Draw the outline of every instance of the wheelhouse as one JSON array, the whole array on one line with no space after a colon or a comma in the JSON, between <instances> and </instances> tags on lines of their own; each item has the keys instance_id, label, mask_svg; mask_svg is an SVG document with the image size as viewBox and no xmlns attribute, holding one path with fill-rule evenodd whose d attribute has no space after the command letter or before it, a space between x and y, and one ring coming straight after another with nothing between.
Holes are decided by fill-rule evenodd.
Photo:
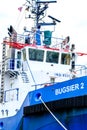
<instances>
[{"instance_id":1,"label":"wheelhouse","mask_svg":"<svg viewBox=\"0 0 87 130\"><path fill-rule=\"evenodd\" d=\"M27 48L29 49L25 48L22 50L23 54L23 59L25 60L26 59L30 61L39 62L50 63L57 64L66 65L70 65L70 52L66 52L57 50L58 49L44 48L45 47L41 48L33 47L29 47Z\"/></svg>"}]
</instances>

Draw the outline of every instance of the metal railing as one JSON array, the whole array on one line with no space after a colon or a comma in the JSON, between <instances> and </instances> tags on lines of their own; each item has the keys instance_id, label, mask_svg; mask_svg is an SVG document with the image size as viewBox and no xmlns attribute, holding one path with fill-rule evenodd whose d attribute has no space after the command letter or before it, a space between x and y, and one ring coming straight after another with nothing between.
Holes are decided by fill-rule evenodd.
<instances>
[{"instance_id":1,"label":"metal railing","mask_svg":"<svg viewBox=\"0 0 87 130\"><path fill-rule=\"evenodd\" d=\"M38 44L36 43L40 40L42 46L45 45L44 42L44 31L41 31L41 33L37 35L41 35L40 36L39 40L38 37L36 40L36 33L31 31L30 31L26 34L17 34L16 39L15 41L14 40L15 37L9 37L11 38L7 37L2 40L6 42L6 40L8 44L8 42L17 42L15 43L24 44ZM62 46L62 45L64 38L60 38L54 37L52 35L51 40L51 42L49 46L53 47L54 48L61 48ZM26 42L26 38L28 37L29 34L29 39L30 39L28 43ZM9 43L8 45L10 45Z\"/></svg>"},{"instance_id":2,"label":"metal railing","mask_svg":"<svg viewBox=\"0 0 87 130\"><path fill-rule=\"evenodd\" d=\"M75 71L77 76L86 76L87 74L87 66L83 65L75 65Z\"/></svg>"}]
</instances>

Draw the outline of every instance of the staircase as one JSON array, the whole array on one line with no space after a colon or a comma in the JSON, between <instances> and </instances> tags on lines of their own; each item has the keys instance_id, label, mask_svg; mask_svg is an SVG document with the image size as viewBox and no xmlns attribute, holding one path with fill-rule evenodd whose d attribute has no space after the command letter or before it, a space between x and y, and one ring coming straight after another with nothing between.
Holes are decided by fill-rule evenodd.
<instances>
[{"instance_id":1,"label":"staircase","mask_svg":"<svg viewBox=\"0 0 87 130\"><path fill-rule=\"evenodd\" d=\"M18 78L16 77L20 74L19 73L18 71L11 70L7 70L5 73L9 75L10 78Z\"/></svg>"}]
</instances>

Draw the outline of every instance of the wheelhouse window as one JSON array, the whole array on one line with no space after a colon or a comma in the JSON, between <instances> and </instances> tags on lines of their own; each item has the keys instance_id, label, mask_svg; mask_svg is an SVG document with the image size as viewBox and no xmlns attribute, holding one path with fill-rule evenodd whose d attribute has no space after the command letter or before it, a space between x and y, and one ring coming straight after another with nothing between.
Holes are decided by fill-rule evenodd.
<instances>
[{"instance_id":1,"label":"wheelhouse window","mask_svg":"<svg viewBox=\"0 0 87 130\"><path fill-rule=\"evenodd\" d=\"M21 52L18 51L17 54L17 59L21 59Z\"/></svg>"},{"instance_id":2,"label":"wheelhouse window","mask_svg":"<svg viewBox=\"0 0 87 130\"><path fill-rule=\"evenodd\" d=\"M58 63L59 55L59 53L57 52L47 51L46 56L46 62L53 63Z\"/></svg>"},{"instance_id":3,"label":"wheelhouse window","mask_svg":"<svg viewBox=\"0 0 87 130\"><path fill-rule=\"evenodd\" d=\"M21 56L21 52L18 51L17 54L17 68L20 68L21 66L21 60L20 62Z\"/></svg>"},{"instance_id":4,"label":"wheelhouse window","mask_svg":"<svg viewBox=\"0 0 87 130\"><path fill-rule=\"evenodd\" d=\"M26 50L24 49L22 50L23 54L23 59L25 62L26 58Z\"/></svg>"},{"instance_id":5,"label":"wheelhouse window","mask_svg":"<svg viewBox=\"0 0 87 130\"><path fill-rule=\"evenodd\" d=\"M70 54L62 53L61 56L61 64L68 65L70 65Z\"/></svg>"},{"instance_id":6,"label":"wheelhouse window","mask_svg":"<svg viewBox=\"0 0 87 130\"><path fill-rule=\"evenodd\" d=\"M43 61L44 59L44 50L35 49L29 48L29 60L39 61Z\"/></svg>"}]
</instances>

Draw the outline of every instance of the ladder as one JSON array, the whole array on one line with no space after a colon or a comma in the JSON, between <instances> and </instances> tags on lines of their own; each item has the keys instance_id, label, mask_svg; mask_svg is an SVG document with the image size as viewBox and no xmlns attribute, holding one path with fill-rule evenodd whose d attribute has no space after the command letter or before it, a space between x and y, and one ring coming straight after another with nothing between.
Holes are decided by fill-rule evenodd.
<instances>
[{"instance_id":1,"label":"ladder","mask_svg":"<svg viewBox=\"0 0 87 130\"><path fill-rule=\"evenodd\" d=\"M0 103L3 103L4 101L4 88L5 74L5 61L6 49L6 45L7 44L3 43L2 48L2 64L1 77L1 84L0 97Z\"/></svg>"}]
</instances>

